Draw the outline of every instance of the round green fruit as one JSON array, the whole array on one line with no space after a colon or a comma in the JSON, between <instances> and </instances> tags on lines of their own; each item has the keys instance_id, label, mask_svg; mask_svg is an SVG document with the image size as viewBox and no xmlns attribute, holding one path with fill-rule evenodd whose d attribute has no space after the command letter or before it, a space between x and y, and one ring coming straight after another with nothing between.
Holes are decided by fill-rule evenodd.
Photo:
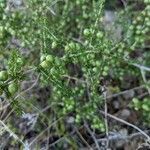
<instances>
[{"instance_id":1,"label":"round green fruit","mask_svg":"<svg viewBox=\"0 0 150 150\"><path fill-rule=\"evenodd\" d=\"M76 47L76 45L72 42L67 45L69 45L69 49L70 47L73 51Z\"/></svg>"},{"instance_id":2,"label":"round green fruit","mask_svg":"<svg viewBox=\"0 0 150 150\"><path fill-rule=\"evenodd\" d=\"M6 81L8 79L8 75L7 71L0 71L0 81Z\"/></svg>"},{"instance_id":3,"label":"round green fruit","mask_svg":"<svg viewBox=\"0 0 150 150\"><path fill-rule=\"evenodd\" d=\"M70 50L70 48L68 44L65 46L65 50L66 52Z\"/></svg>"},{"instance_id":4,"label":"round green fruit","mask_svg":"<svg viewBox=\"0 0 150 150\"><path fill-rule=\"evenodd\" d=\"M8 90L11 95L14 95L18 90L18 84L15 82L13 82L8 85Z\"/></svg>"},{"instance_id":5,"label":"round green fruit","mask_svg":"<svg viewBox=\"0 0 150 150\"><path fill-rule=\"evenodd\" d=\"M90 30L88 29L84 29L83 33L85 36L89 36L90 34Z\"/></svg>"},{"instance_id":6,"label":"round green fruit","mask_svg":"<svg viewBox=\"0 0 150 150\"><path fill-rule=\"evenodd\" d=\"M147 104L143 104L142 107L145 111L149 111L150 109L148 105Z\"/></svg>"},{"instance_id":7,"label":"round green fruit","mask_svg":"<svg viewBox=\"0 0 150 150\"><path fill-rule=\"evenodd\" d=\"M23 64L23 60L20 58L18 58L17 61L17 63L22 65Z\"/></svg>"},{"instance_id":8,"label":"round green fruit","mask_svg":"<svg viewBox=\"0 0 150 150\"><path fill-rule=\"evenodd\" d=\"M97 38L102 38L103 37L103 33L101 32L99 32L96 34Z\"/></svg>"},{"instance_id":9,"label":"round green fruit","mask_svg":"<svg viewBox=\"0 0 150 150\"><path fill-rule=\"evenodd\" d=\"M40 58L40 60L41 62L45 60L46 59L46 55L44 54L42 54Z\"/></svg>"},{"instance_id":10,"label":"round green fruit","mask_svg":"<svg viewBox=\"0 0 150 150\"><path fill-rule=\"evenodd\" d=\"M52 42L52 46L51 44L52 48L53 49L57 47L57 42L56 41Z\"/></svg>"},{"instance_id":11,"label":"round green fruit","mask_svg":"<svg viewBox=\"0 0 150 150\"><path fill-rule=\"evenodd\" d=\"M44 61L40 64L41 67L45 69L49 67L49 65L47 61L46 60Z\"/></svg>"},{"instance_id":12,"label":"round green fruit","mask_svg":"<svg viewBox=\"0 0 150 150\"><path fill-rule=\"evenodd\" d=\"M61 63L60 59L56 57L55 59L55 63L58 67L59 65L60 67Z\"/></svg>"},{"instance_id":13,"label":"round green fruit","mask_svg":"<svg viewBox=\"0 0 150 150\"><path fill-rule=\"evenodd\" d=\"M53 62L54 59L52 55L47 55L46 57L46 61L51 62Z\"/></svg>"}]
</instances>

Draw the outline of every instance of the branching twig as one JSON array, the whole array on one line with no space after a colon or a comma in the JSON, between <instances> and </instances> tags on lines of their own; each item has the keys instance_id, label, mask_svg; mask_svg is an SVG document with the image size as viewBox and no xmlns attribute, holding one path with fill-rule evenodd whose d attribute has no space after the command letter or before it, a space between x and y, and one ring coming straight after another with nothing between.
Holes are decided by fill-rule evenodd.
<instances>
[{"instance_id":1,"label":"branching twig","mask_svg":"<svg viewBox=\"0 0 150 150\"><path fill-rule=\"evenodd\" d=\"M90 150L92 150L92 148L83 137L80 133L76 127L74 127L75 131L77 134L85 144L89 149Z\"/></svg>"},{"instance_id":2,"label":"branching twig","mask_svg":"<svg viewBox=\"0 0 150 150\"><path fill-rule=\"evenodd\" d=\"M108 117L120 122L129 126L137 130L138 131L150 141L150 136L146 134L146 133L136 126L130 123L115 116L108 113L107 114ZM105 112L100 110L98 111L103 115L105 115Z\"/></svg>"}]
</instances>

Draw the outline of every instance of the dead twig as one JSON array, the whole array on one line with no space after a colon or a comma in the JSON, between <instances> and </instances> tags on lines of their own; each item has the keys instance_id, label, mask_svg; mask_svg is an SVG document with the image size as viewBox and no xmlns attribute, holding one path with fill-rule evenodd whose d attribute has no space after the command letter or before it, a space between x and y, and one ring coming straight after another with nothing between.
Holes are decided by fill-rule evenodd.
<instances>
[{"instance_id":1,"label":"dead twig","mask_svg":"<svg viewBox=\"0 0 150 150\"><path fill-rule=\"evenodd\" d=\"M91 136L93 140L94 141L96 146L98 150L101 150L98 142L94 134L89 127L86 121L84 121L84 125Z\"/></svg>"},{"instance_id":2,"label":"dead twig","mask_svg":"<svg viewBox=\"0 0 150 150\"><path fill-rule=\"evenodd\" d=\"M143 136L147 138L148 141L150 141L150 136L143 131L141 129L134 125L130 123L115 116L108 113L107 112L107 117L111 118L117 121L127 125L131 127L140 132ZM98 111L103 115L105 115L105 112L100 110Z\"/></svg>"},{"instance_id":3,"label":"dead twig","mask_svg":"<svg viewBox=\"0 0 150 150\"><path fill-rule=\"evenodd\" d=\"M133 140L133 139L138 137L138 138L143 136L144 135L140 133L142 132L136 132L138 133L134 133L128 136L123 135L118 133L110 133L108 139L109 137L109 140L110 142L115 141L116 141L116 142L120 140L125 140L123 141L129 140L127 141ZM102 142L107 140L107 138L100 138L102 139L97 139L98 142ZM150 130L147 130L143 132L147 133L146 134L150 133Z\"/></svg>"},{"instance_id":4,"label":"dead twig","mask_svg":"<svg viewBox=\"0 0 150 150\"><path fill-rule=\"evenodd\" d=\"M76 127L74 127L75 131L80 138L85 144L89 149L90 150L92 150L92 148L83 137L80 133Z\"/></svg>"}]
</instances>

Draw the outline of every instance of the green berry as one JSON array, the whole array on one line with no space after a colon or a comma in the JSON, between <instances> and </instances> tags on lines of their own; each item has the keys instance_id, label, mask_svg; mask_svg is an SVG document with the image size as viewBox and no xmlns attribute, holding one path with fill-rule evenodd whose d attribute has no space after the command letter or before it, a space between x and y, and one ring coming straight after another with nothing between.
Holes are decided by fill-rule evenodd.
<instances>
[{"instance_id":1,"label":"green berry","mask_svg":"<svg viewBox=\"0 0 150 150\"><path fill-rule=\"evenodd\" d=\"M51 62L55 61L54 60L53 56L51 55L47 55L46 57L46 61Z\"/></svg>"},{"instance_id":2,"label":"green berry","mask_svg":"<svg viewBox=\"0 0 150 150\"><path fill-rule=\"evenodd\" d=\"M55 60L54 60L56 65L59 66L61 65L61 63L60 59L56 57Z\"/></svg>"},{"instance_id":3,"label":"green berry","mask_svg":"<svg viewBox=\"0 0 150 150\"><path fill-rule=\"evenodd\" d=\"M103 33L101 32L99 32L96 34L97 38L102 38L103 37Z\"/></svg>"},{"instance_id":4,"label":"green berry","mask_svg":"<svg viewBox=\"0 0 150 150\"><path fill-rule=\"evenodd\" d=\"M75 45L76 46L76 50L80 50L80 46L77 42Z\"/></svg>"},{"instance_id":5,"label":"green berry","mask_svg":"<svg viewBox=\"0 0 150 150\"><path fill-rule=\"evenodd\" d=\"M23 64L23 60L20 58L18 58L17 61L17 63L22 65Z\"/></svg>"},{"instance_id":6,"label":"green berry","mask_svg":"<svg viewBox=\"0 0 150 150\"><path fill-rule=\"evenodd\" d=\"M77 114L76 117L75 122L78 123L79 123L81 119L80 115Z\"/></svg>"},{"instance_id":7,"label":"green berry","mask_svg":"<svg viewBox=\"0 0 150 150\"><path fill-rule=\"evenodd\" d=\"M133 98L133 100L132 100L134 104L139 104L139 100L137 98Z\"/></svg>"},{"instance_id":8,"label":"green berry","mask_svg":"<svg viewBox=\"0 0 150 150\"><path fill-rule=\"evenodd\" d=\"M41 67L45 69L49 67L49 65L47 61L46 60L44 61L40 64Z\"/></svg>"},{"instance_id":9,"label":"green berry","mask_svg":"<svg viewBox=\"0 0 150 150\"><path fill-rule=\"evenodd\" d=\"M90 30L88 29L84 29L83 33L85 36L89 36L90 34Z\"/></svg>"},{"instance_id":10,"label":"green berry","mask_svg":"<svg viewBox=\"0 0 150 150\"><path fill-rule=\"evenodd\" d=\"M150 111L150 109L148 105L147 104L143 104L142 107L145 111Z\"/></svg>"},{"instance_id":11,"label":"green berry","mask_svg":"<svg viewBox=\"0 0 150 150\"><path fill-rule=\"evenodd\" d=\"M109 69L108 65L107 67L106 65L104 68L104 71L108 71Z\"/></svg>"},{"instance_id":12,"label":"green berry","mask_svg":"<svg viewBox=\"0 0 150 150\"><path fill-rule=\"evenodd\" d=\"M56 68L52 67L50 70L50 74L54 75L55 74L56 76L57 72Z\"/></svg>"},{"instance_id":13,"label":"green berry","mask_svg":"<svg viewBox=\"0 0 150 150\"><path fill-rule=\"evenodd\" d=\"M46 59L46 55L44 54L42 54L40 58L40 60L41 62L45 60Z\"/></svg>"},{"instance_id":14,"label":"green berry","mask_svg":"<svg viewBox=\"0 0 150 150\"><path fill-rule=\"evenodd\" d=\"M96 61L95 64L98 68L101 64L101 62L100 61Z\"/></svg>"},{"instance_id":15,"label":"green berry","mask_svg":"<svg viewBox=\"0 0 150 150\"><path fill-rule=\"evenodd\" d=\"M76 46L72 41L70 44L69 42L69 46L73 51L76 47Z\"/></svg>"},{"instance_id":16,"label":"green berry","mask_svg":"<svg viewBox=\"0 0 150 150\"><path fill-rule=\"evenodd\" d=\"M130 26L129 27L130 30L134 30L134 26L132 25Z\"/></svg>"},{"instance_id":17,"label":"green berry","mask_svg":"<svg viewBox=\"0 0 150 150\"><path fill-rule=\"evenodd\" d=\"M6 81L8 79L8 75L7 71L0 71L0 81Z\"/></svg>"},{"instance_id":18,"label":"green berry","mask_svg":"<svg viewBox=\"0 0 150 150\"><path fill-rule=\"evenodd\" d=\"M66 52L70 50L68 43L66 46L65 44L65 50Z\"/></svg>"},{"instance_id":19,"label":"green berry","mask_svg":"<svg viewBox=\"0 0 150 150\"><path fill-rule=\"evenodd\" d=\"M102 74L103 76L107 76L109 74L105 71L103 71Z\"/></svg>"},{"instance_id":20,"label":"green berry","mask_svg":"<svg viewBox=\"0 0 150 150\"><path fill-rule=\"evenodd\" d=\"M95 73L99 70L95 67L93 69L94 74Z\"/></svg>"},{"instance_id":21,"label":"green berry","mask_svg":"<svg viewBox=\"0 0 150 150\"><path fill-rule=\"evenodd\" d=\"M57 46L57 42L55 41L51 43L53 44L51 45L52 49L55 49Z\"/></svg>"},{"instance_id":22,"label":"green berry","mask_svg":"<svg viewBox=\"0 0 150 150\"><path fill-rule=\"evenodd\" d=\"M11 95L14 95L18 90L18 84L15 82L13 82L8 85L8 90Z\"/></svg>"}]
</instances>

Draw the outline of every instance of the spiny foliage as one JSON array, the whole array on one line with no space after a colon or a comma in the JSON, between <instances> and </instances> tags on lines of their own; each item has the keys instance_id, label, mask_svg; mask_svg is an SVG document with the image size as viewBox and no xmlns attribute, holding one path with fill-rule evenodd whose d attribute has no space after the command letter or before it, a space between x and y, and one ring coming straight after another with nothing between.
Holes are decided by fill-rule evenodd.
<instances>
[{"instance_id":1,"label":"spiny foliage","mask_svg":"<svg viewBox=\"0 0 150 150\"><path fill-rule=\"evenodd\" d=\"M121 12L116 12L117 16L113 23L114 26L122 26L122 34L118 40L115 36L114 31L108 30L105 26L104 10L105 4L105 0L97 1L98 0L54 1L32 0L23 5L23 9L19 10L7 9L7 5L5 1L2 2L0 6L0 38L1 40L0 45L1 49L0 54L6 57L10 57L7 64L3 63L2 69L6 70L9 77L8 80L2 81L0 90L10 94L13 99L20 83L24 79L23 71L29 68L36 68L35 73L39 74L40 76L41 85L52 85L52 97L49 99L50 103L56 103L55 108L58 117L69 113L74 115L76 123L81 124L85 118L90 122L92 127L103 131L105 130L103 120L97 114L98 107L103 107L103 103L105 98L102 90L105 86L101 83L101 79L112 78L121 81L126 74L137 76L139 76L139 71L132 66L133 63L142 63L147 66L149 57L146 52L145 55L147 56L145 60L135 60L130 56L138 49L144 49L149 36L150 20L150 1L143 1L144 8L136 14L129 9ZM13 52L11 56L3 51L13 38L20 40L18 51ZM27 56L21 56L25 47L31 51ZM10 89L9 82L15 82L15 91ZM12 48L7 47L11 52Z\"/></svg>"}]
</instances>

